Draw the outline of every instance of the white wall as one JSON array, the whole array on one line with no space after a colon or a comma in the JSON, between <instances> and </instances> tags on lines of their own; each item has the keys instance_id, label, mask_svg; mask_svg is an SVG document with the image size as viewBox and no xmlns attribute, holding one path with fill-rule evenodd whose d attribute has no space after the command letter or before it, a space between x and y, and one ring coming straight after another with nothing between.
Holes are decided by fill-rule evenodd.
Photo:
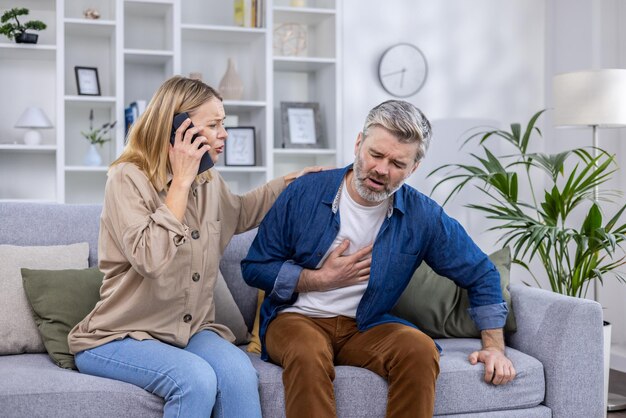
<instances>
[{"instance_id":1,"label":"white wall","mask_svg":"<svg viewBox=\"0 0 626 418\"><path fill-rule=\"evenodd\" d=\"M543 106L544 54L544 8L542 0L511 0L504 2L496 0L441 0L436 2L424 0L391 0L384 2L373 0L344 0L343 21L343 83L344 125L346 160L351 161L353 141L366 115L371 107L391 97L380 86L376 76L378 61L385 49L397 42L411 42L423 51L428 61L429 77L421 92L407 99L422 109L431 120L447 118L472 118L511 121L525 118Z\"/></svg>"}]
</instances>

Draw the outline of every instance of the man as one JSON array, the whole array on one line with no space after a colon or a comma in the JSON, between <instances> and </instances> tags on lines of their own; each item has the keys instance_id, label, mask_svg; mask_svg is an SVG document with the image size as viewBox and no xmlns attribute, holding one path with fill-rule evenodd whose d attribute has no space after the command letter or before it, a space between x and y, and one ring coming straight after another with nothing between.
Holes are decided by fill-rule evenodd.
<instances>
[{"instance_id":1,"label":"man","mask_svg":"<svg viewBox=\"0 0 626 418\"><path fill-rule=\"evenodd\" d=\"M485 380L497 385L507 383L515 377L513 365L506 356L502 329L508 310L501 294L499 274L486 255L477 247L458 223L446 215L437 203L403 183L417 168L427 149L431 135L430 124L420 110L406 101L387 101L372 109L355 144L355 165L301 177L282 193L262 223L242 267L244 278L248 284L265 290L266 294L261 310L262 358L283 366L287 417L336 417L333 386L334 364L364 367L388 380L387 417L431 417L434 411L435 382L439 372L439 351L433 340L409 323L389 313L422 261L468 290L471 305L470 314L481 333L483 348L469 355L470 363L482 362L485 366Z\"/></svg>"}]
</instances>

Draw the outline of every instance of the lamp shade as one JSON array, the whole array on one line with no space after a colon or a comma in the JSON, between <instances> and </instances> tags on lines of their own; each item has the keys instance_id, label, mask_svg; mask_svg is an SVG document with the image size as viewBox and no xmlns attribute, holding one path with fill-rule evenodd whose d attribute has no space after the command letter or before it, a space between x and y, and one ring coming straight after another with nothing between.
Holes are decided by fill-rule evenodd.
<instances>
[{"instance_id":1,"label":"lamp shade","mask_svg":"<svg viewBox=\"0 0 626 418\"><path fill-rule=\"evenodd\" d=\"M51 122L41 108L37 107L28 107L22 114L18 120L15 126L17 128L52 128L52 124Z\"/></svg>"},{"instance_id":2,"label":"lamp shade","mask_svg":"<svg viewBox=\"0 0 626 418\"><path fill-rule=\"evenodd\" d=\"M626 69L604 69L600 70L583 71L560 74L555 76L553 82L555 109L555 124L562 126L591 126L614 127L626 126Z\"/></svg>"}]
</instances>

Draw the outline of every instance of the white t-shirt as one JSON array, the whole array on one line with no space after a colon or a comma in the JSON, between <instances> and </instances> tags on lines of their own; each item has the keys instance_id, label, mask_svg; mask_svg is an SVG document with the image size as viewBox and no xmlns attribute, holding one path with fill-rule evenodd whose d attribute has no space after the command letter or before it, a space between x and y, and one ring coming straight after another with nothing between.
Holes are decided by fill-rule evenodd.
<instances>
[{"instance_id":1,"label":"white t-shirt","mask_svg":"<svg viewBox=\"0 0 626 418\"><path fill-rule=\"evenodd\" d=\"M388 200L382 202L378 205L372 207L360 205L350 197L344 180L339 204L340 222L340 229L335 239L317 267L321 267L328 256L344 239L348 239L351 243L344 255L352 254L374 242L388 209ZM322 292L312 292L300 293L295 303L281 312L295 312L311 317L325 318L338 316L355 317L357 308L367 287L367 281L354 285Z\"/></svg>"}]
</instances>

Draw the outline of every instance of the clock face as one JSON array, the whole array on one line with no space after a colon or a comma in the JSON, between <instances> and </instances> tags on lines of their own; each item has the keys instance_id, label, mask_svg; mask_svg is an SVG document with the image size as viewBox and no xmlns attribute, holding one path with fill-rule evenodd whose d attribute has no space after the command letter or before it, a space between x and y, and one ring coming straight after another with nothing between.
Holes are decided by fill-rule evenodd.
<instances>
[{"instance_id":1,"label":"clock face","mask_svg":"<svg viewBox=\"0 0 626 418\"><path fill-rule=\"evenodd\" d=\"M405 43L401 43L391 47L384 52L380 60L378 72L379 80L384 89L393 96L400 97L407 97L416 94L421 88L426 81L428 69L425 57L421 51L413 45Z\"/></svg>"}]
</instances>

